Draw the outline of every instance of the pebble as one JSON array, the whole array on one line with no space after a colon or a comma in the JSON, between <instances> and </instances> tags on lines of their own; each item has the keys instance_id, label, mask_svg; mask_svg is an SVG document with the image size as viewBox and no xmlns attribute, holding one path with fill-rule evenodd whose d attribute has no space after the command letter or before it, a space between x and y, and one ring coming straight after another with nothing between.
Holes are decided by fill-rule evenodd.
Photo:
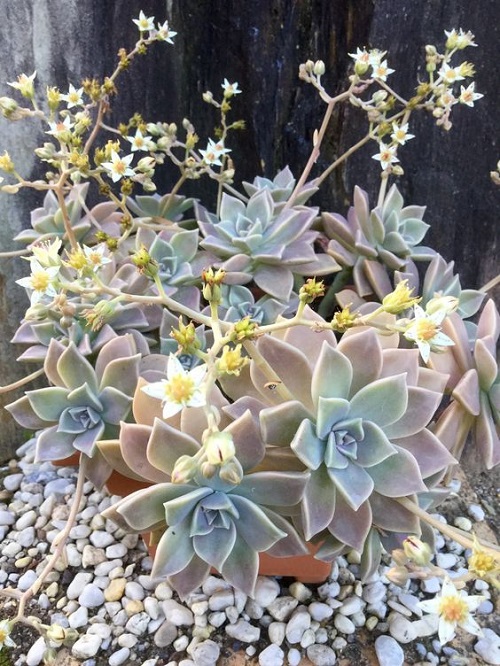
<instances>
[{"instance_id":1,"label":"pebble","mask_svg":"<svg viewBox=\"0 0 500 666\"><path fill-rule=\"evenodd\" d=\"M285 638L286 628L286 624L283 622L270 622L268 629L269 640L273 643L277 645L281 645Z\"/></svg>"},{"instance_id":2,"label":"pebble","mask_svg":"<svg viewBox=\"0 0 500 666\"><path fill-rule=\"evenodd\" d=\"M101 646L102 640L97 634L85 634L74 643L71 650L72 655L77 658L84 659L95 656Z\"/></svg>"},{"instance_id":3,"label":"pebble","mask_svg":"<svg viewBox=\"0 0 500 666\"><path fill-rule=\"evenodd\" d=\"M474 521L479 522L483 521L485 517L485 513L481 506L477 504L473 503L468 505L467 511L469 515Z\"/></svg>"},{"instance_id":4,"label":"pebble","mask_svg":"<svg viewBox=\"0 0 500 666\"><path fill-rule=\"evenodd\" d=\"M336 662L336 654L333 649L325 645L321 645L315 644L308 647L306 653L309 660L316 666L333 666Z\"/></svg>"},{"instance_id":5,"label":"pebble","mask_svg":"<svg viewBox=\"0 0 500 666\"><path fill-rule=\"evenodd\" d=\"M244 643L253 643L259 640L261 631L259 627L252 625L246 620L240 619L234 624L227 625L225 628L226 633L231 637Z\"/></svg>"},{"instance_id":6,"label":"pebble","mask_svg":"<svg viewBox=\"0 0 500 666\"><path fill-rule=\"evenodd\" d=\"M268 604L266 608L273 618L279 621L283 621L288 619L293 611L298 606L298 600L291 596L283 596L277 598L269 604Z\"/></svg>"},{"instance_id":7,"label":"pebble","mask_svg":"<svg viewBox=\"0 0 500 666\"><path fill-rule=\"evenodd\" d=\"M375 641L375 649L379 665L380 666L402 666L404 662L404 654L403 650L397 641L393 637L381 635Z\"/></svg>"},{"instance_id":8,"label":"pebble","mask_svg":"<svg viewBox=\"0 0 500 666\"><path fill-rule=\"evenodd\" d=\"M437 577L432 577L421 581L420 586L423 592L430 594L435 594L439 592L441 588L441 580Z\"/></svg>"},{"instance_id":9,"label":"pebble","mask_svg":"<svg viewBox=\"0 0 500 666\"><path fill-rule=\"evenodd\" d=\"M109 666L119 666L124 663L129 659L130 653L130 649L126 647L123 647L118 650L112 653L109 658Z\"/></svg>"},{"instance_id":10,"label":"pebble","mask_svg":"<svg viewBox=\"0 0 500 666\"><path fill-rule=\"evenodd\" d=\"M287 641L292 645L300 642L304 633L311 625L311 615L305 610L294 613L287 624L285 633Z\"/></svg>"},{"instance_id":11,"label":"pebble","mask_svg":"<svg viewBox=\"0 0 500 666\"><path fill-rule=\"evenodd\" d=\"M468 532L471 531L472 527L472 523L468 518L461 516L456 518L455 517L453 524L460 529L461 529Z\"/></svg>"},{"instance_id":12,"label":"pebble","mask_svg":"<svg viewBox=\"0 0 500 666\"><path fill-rule=\"evenodd\" d=\"M102 606L105 600L104 592L94 583L89 583L84 587L82 591L78 597L78 601L80 605L88 608L94 608Z\"/></svg>"},{"instance_id":13,"label":"pebble","mask_svg":"<svg viewBox=\"0 0 500 666\"><path fill-rule=\"evenodd\" d=\"M38 666L42 661L44 653L46 649L46 645L43 637L39 637L33 644L30 648L26 656L26 666Z\"/></svg>"},{"instance_id":14,"label":"pebble","mask_svg":"<svg viewBox=\"0 0 500 666\"><path fill-rule=\"evenodd\" d=\"M287 658L287 659L289 666L298 666L301 660L301 653L298 649L294 648L292 648L288 651Z\"/></svg>"},{"instance_id":15,"label":"pebble","mask_svg":"<svg viewBox=\"0 0 500 666\"><path fill-rule=\"evenodd\" d=\"M178 629L173 623L166 619L159 627L156 631L154 638L154 642L156 646L162 648L172 644L177 637L178 633Z\"/></svg>"},{"instance_id":16,"label":"pebble","mask_svg":"<svg viewBox=\"0 0 500 666\"><path fill-rule=\"evenodd\" d=\"M400 643L409 643L417 637L416 631L412 623L406 617L396 612L389 618L389 630L392 637Z\"/></svg>"},{"instance_id":17,"label":"pebble","mask_svg":"<svg viewBox=\"0 0 500 666\"><path fill-rule=\"evenodd\" d=\"M129 620L127 621L125 626L127 631L135 635L142 635L146 630L148 626L150 619L146 612L140 612L131 616Z\"/></svg>"},{"instance_id":18,"label":"pebble","mask_svg":"<svg viewBox=\"0 0 500 666\"><path fill-rule=\"evenodd\" d=\"M281 592L279 584L275 579L259 576L257 579L255 588L254 599L255 603L266 609L277 597Z\"/></svg>"},{"instance_id":19,"label":"pebble","mask_svg":"<svg viewBox=\"0 0 500 666\"><path fill-rule=\"evenodd\" d=\"M284 663L285 653L279 646L275 644L271 644L264 649L259 655L258 662L260 666L282 666Z\"/></svg>"},{"instance_id":20,"label":"pebble","mask_svg":"<svg viewBox=\"0 0 500 666\"><path fill-rule=\"evenodd\" d=\"M337 630L342 633L347 635L355 633L355 626L351 620L345 615L337 614L334 619L334 625Z\"/></svg>"},{"instance_id":21,"label":"pebble","mask_svg":"<svg viewBox=\"0 0 500 666\"><path fill-rule=\"evenodd\" d=\"M483 637L478 640L474 646L474 651L488 664L495 666L500 666L500 637L492 629L486 628L483 631Z\"/></svg>"},{"instance_id":22,"label":"pebble","mask_svg":"<svg viewBox=\"0 0 500 666\"><path fill-rule=\"evenodd\" d=\"M192 652L192 657L196 666L215 666L220 656L220 648L216 642L212 640L206 640L197 644Z\"/></svg>"},{"instance_id":23,"label":"pebble","mask_svg":"<svg viewBox=\"0 0 500 666\"><path fill-rule=\"evenodd\" d=\"M458 557L452 553L438 553L436 557L436 562L437 566L446 569L451 569L456 565L458 561Z\"/></svg>"},{"instance_id":24,"label":"pebble","mask_svg":"<svg viewBox=\"0 0 500 666\"><path fill-rule=\"evenodd\" d=\"M25 476L21 473L14 473L16 474L11 474L4 477L3 481L3 485L6 490L10 492L14 492L20 488L21 482Z\"/></svg>"},{"instance_id":25,"label":"pebble","mask_svg":"<svg viewBox=\"0 0 500 666\"><path fill-rule=\"evenodd\" d=\"M192 611L176 601L172 599L168 599L162 602L162 607L165 617L176 626L191 626L194 622L194 617Z\"/></svg>"}]
</instances>

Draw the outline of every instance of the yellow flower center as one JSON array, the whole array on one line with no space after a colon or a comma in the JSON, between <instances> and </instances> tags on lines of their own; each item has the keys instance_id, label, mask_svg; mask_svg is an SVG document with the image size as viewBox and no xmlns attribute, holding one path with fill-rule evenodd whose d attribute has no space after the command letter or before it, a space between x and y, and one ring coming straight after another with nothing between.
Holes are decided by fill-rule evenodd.
<instances>
[{"instance_id":1,"label":"yellow flower center","mask_svg":"<svg viewBox=\"0 0 500 666\"><path fill-rule=\"evenodd\" d=\"M494 558L486 553L480 551L476 551L469 559L468 563L470 571L480 576L483 576L487 573L495 570L496 566Z\"/></svg>"},{"instance_id":2,"label":"yellow flower center","mask_svg":"<svg viewBox=\"0 0 500 666\"><path fill-rule=\"evenodd\" d=\"M428 341L435 337L440 330L439 326L438 326L431 321L427 319L421 319L416 323L417 339L419 340Z\"/></svg>"},{"instance_id":3,"label":"yellow flower center","mask_svg":"<svg viewBox=\"0 0 500 666\"><path fill-rule=\"evenodd\" d=\"M439 605L439 615L443 617L447 621L451 623L459 623L465 621L469 611L465 600L458 596L450 595L442 598Z\"/></svg>"},{"instance_id":4,"label":"yellow flower center","mask_svg":"<svg viewBox=\"0 0 500 666\"><path fill-rule=\"evenodd\" d=\"M88 260L95 266L100 266L102 263L102 257L100 253L96 252L90 252L88 256Z\"/></svg>"},{"instance_id":5,"label":"yellow flower center","mask_svg":"<svg viewBox=\"0 0 500 666\"><path fill-rule=\"evenodd\" d=\"M184 404L190 400L194 392L195 386L193 381L189 376L182 374L176 374L165 386L165 396L167 400L180 404Z\"/></svg>"},{"instance_id":6,"label":"yellow flower center","mask_svg":"<svg viewBox=\"0 0 500 666\"><path fill-rule=\"evenodd\" d=\"M9 635L8 632L0 628L0 645L2 645L4 643L8 636Z\"/></svg>"},{"instance_id":7,"label":"yellow flower center","mask_svg":"<svg viewBox=\"0 0 500 666\"><path fill-rule=\"evenodd\" d=\"M70 102L75 104L79 102L79 95L77 92L73 92L68 94L68 98Z\"/></svg>"},{"instance_id":8,"label":"yellow flower center","mask_svg":"<svg viewBox=\"0 0 500 666\"><path fill-rule=\"evenodd\" d=\"M37 271L32 274L31 279L32 288L36 291L45 291L49 285L50 281L49 276L45 272L41 271Z\"/></svg>"},{"instance_id":9,"label":"yellow flower center","mask_svg":"<svg viewBox=\"0 0 500 666\"><path fill-rule=\"evenodd\" d=\"M122 174L124 173L126 169L126 165L124 161L119 160L117 161L116 161L114 165L114 169L117 173Z\"/></svg>"}]
</instances>

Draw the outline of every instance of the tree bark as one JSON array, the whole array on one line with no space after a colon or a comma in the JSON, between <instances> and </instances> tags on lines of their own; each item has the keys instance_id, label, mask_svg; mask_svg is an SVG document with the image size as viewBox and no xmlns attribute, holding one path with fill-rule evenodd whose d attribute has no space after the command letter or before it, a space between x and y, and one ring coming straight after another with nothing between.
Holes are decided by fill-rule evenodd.
<instances>
[{"instance_id":1,"label":"tree bark","mask_svg":"<svg viewBox=\"0 0 500 666\"><path fill-rule=\"evenodd\" d=\"M141 8L162 23L166 18L178 33L174 46L155 44L144 58L137 59L118 81L119 95L110 121L126 121L137 110L149 121L181 122L185 116L194 124L202 142L214 136L215 114L201 99L202 92L210 90L218 97L224 77L238 82L244 93L234 98L234 117L246 120L246 131L234 133L231 144L237 183L261 175L272 176L287 163L298 178L309 156L314 130L319 127L325 107L312 88L297 78L299 64L307 59L323 59L326 65L325 86L332 94L343 89L352 61L347 55L364 46L388 50L389 65L395 69L390 84L408 98L424 68L424 44L443 45L445 29L460 28L474 32L479 47L463 52L464 59L476 62L476 89L485 95L473 108L456 108L453 129L448 133L437 127L431 115L416 114L411 128L417 138L400 151L404 174L398 185L408 203L428 205L425 220L432 225L425 242L456 263L464 287L479 287L498 273L497 249L500 237L496 211L498 192L488 176L497 164L496 114L499 98L496 77L500 11L497 1L429 0L228 0L211 2L196 0L145 0L141 2L86 0L18 0L14 3L0 0L3 19L0 25L0 82L14 81L19 73L31 74L36 68L38 91L55 84L63 92L86 77L104 77L114 69L118 47L131 47L138 36L133 21ZM371 142L331 176L313 202L345 215L355 183L367 190L373 203L377 197L380 167L371 157L378 150ZM2 385L24 374L13 358L20 352L8 344L28 303L14 280L26 274L26 263L17 258L1 261L2 308L0 358ZM32 150L43 141L43 134L36 121L13 123L0 119L0 149L9 151L22 175L32 179L38 171ZM365 132L365 119L358 109L345 106L334 115L313 174L319 173ZM15 249L11 237L29 225L29 211L41 203L42 196L28 190L15 197L0 194L1 249ZM0 460L9 457L24 435L8 415L1 410ZM215 184L204 179L191 184L191 192L213 201ZM176 176L166 170L160 178L159 192L173 183ZM13 90L0 83L0 95L13 95ZM16 396L1 396L4 405Z\"/></svg>"}]
</instances>

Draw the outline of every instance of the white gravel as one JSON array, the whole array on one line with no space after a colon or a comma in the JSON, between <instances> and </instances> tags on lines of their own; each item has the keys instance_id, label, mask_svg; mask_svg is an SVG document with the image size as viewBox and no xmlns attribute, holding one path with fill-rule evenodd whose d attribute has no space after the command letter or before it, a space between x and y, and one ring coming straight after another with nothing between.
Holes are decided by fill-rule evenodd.
<instances>
[{"instance_id":1,"label":"white gravel","mask_svg":"<svg viewBox=\"0 0 500 666\"><path fill-rule=\"evenodd\" d=\"M258 659L259 666L297 666L304 656L315 666L333 666L357 639L359 628L372 633L379 666L402 666L408 649L418 652L428 664L446 663L450 666L465 666L467 656L448 646L443 650L436 639L436 617L422 614L417 602L441 590L439 578L410 582L402 589L390 583L385 576L388 561L363 585L358 581L359 557L356 553L337 560L328 581L318 586L265 577L258 578L254 600L248 597L213 575L182 604L166 582L153 581L150 576L152 563L141 541L102 518L100 513L113 500L104 492L96 492L88 482L78 518L79 523L72 529L66 549L67 567L58 566L28 609L30 615L43 611L51 622L79 631L70 653L85 666L98 666L140 663L144 666L215 666L223 648L239 648ZM0 507L0 587L12 586L27 590L43 567L51 543L65 523L75 485L75 469L33 464L33 448L29 443L20 448L19 472L12 467L4 479ZM463 548L438 536L440 549L435 562L453 577L466 565ZM500 637L488 628L483 638L475 642L474 649L486 664L500 665ZM40 666L46 646L42 639L33 638L33 644L22 644L15 666ZM495 612L488 583L477 581L474 588L486 597L478 610L477 620L490 619ZM469 505L469 517L459 516L453 523L470 532L473 522L485 519L480 505Z\"/></svg>"}]
</instances>

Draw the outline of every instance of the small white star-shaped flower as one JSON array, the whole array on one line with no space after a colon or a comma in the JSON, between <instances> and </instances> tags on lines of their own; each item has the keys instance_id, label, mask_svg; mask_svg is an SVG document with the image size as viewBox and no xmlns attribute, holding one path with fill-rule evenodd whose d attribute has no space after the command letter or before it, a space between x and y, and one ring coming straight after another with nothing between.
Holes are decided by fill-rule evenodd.
<instances>
[{"instance_id":1,"label":"small white star-shaped flower","mask_svg":"<svg viewBox=\"0 0 500 666\"><path fill-rule=\"evenodd\" d=\"M407 340L415 342L419 350L423 360L427 363L429 359L431 351L443 351L442 348L455 345L454 341L441 331L441 325L448 313L447 309L444 307L429 314L423 310L420 306L415 305L414 310L415 317L409 325L403 335Z\"/></svg>"},{"instance_id":2,"label":"small white star-shaped flower","mask_svg":"<svg viewBox=\"0 0 500 666\"><path fill-rule=\"evenodd\" d=\"M139 29L140 32L151 31L155 29L154 21L154 17L146 17L142 9L139 14L139 19L132 19Z\"/></svg>"},{"instance_id":3,"label":"small white star-shaped flower","mask_svg":"<svg viewBox=\"0 0 500 666\"><path fill-rule=\"evenodd\" d=\"M32 306L36 304L41 300L43 296L48 296L52 298L56 296L57 292L54 286L54 281L59 271L59 266L54 266L44 267L35 259L31 259L31 275L17 280L16 283L25 288L32 291L30 298Z\"/></svg>"},{"instance_id":4,"label":"small white star-shaped flower","mask_svg":"<svg viewBox=\"0 0 500 666\"><path fill-rule=\"evenodd\" d=\"M131 149L133 152L138 151L146 151L150 150L151 140L152 142L152 137L148 135L144 136L139 128L137 130L135 136L127 136L126 138L131 144Z\"/></svg>"},{"instance_id":5,"label":"small white star-shaped flower","mask_svg":"<svg viewBox=\"0 0 500 666\"><path fill-rule=\"evenodd\" d=\"M155 35L156 39L160 41L164 41L172 44L174 43L172 38L176 36L177 32L170 30L169 25L167 20L162 25L158 24L158 29Z\"/></svg>"},{"instance_id":6,"label":"small white star-shaped flower","mask_svg":"<svg viewBox=\"0 0 500 666\"><path fill-rule=\"evenodd\" d=\"M61 95L61 99L67 102L67 107L68 109L72 108L76 106L82 106L84 102L83 101L83 88L77 89L70 83L68 93L65 95Z\"/></svg>"},{"instance_id":7,"label":"small white star-shaped flower","mask_svg":"<svg viewBox=\"0 0 500 666\"><path fill-rule=\"evenodd\" d=\"M191 370L186 371L176 356L170 354L167 366L167 379L152 383L141 388L143 392L155 398L162 400L163 418L167 419L180 411L185 407L200 407L206 405L206 397L204 389L204 384L207 368L205 364L197 366Z\"/></svg>"},{"instance_id":8,"label":"small white star-shaped flower","mask_svg":"<svg viewBox=\"0 0 500 666\"><path fill-rule=\"evenodd\" d=\"M133 155L131 154L125 156L121 156L112 149L111 156L111 162L103 162L101 165L109 174L113 182L118 182L121 178L135 175L134 170L129 167L130 164L133 159Z\"/></svg>"},{"instance_id":9,"label":"small white star-shaped flower","mask_svg":"<svg viewBox=\"0 0 500 666\"><path fill-rule=\"evenodd\" d=\"M232 96L238 94L242 92L239 88L238 86L239 86L238 82L230 83L225 77L224 82L221 86L222 87L224 91L226 96Z\"/></svg>"},{"instance_id":10,"label":"small white star-shaped flower","mask_svg":"<svg viewBox=\"0 0 500 666\"><path fill-rule=\"evenodd\" d=\"M387 61L383 61L378 64L372 64L373 70L373 77L382 81L387 81L387 76L394 72L395 70L388 67Z\"/></svg>"},{"instance_id":11,"label":"small white star-shaped flower","mask_svg":"<svg viewBox=\"0 0 500 666\"><path fill-rule=\"evenodd\" d=\"M418 606L426 612L439 615L438 636L442 646L454 638L456 628L460 627L464 629L468 632L478 636L482 636L482 630L472 617L471 612L477 609L479 604L486 598L480 595L468 596L464 590L458 591L450 580L447 577L443 582L441 593L433 599L418 602Z\"/></svg>"},{"instance_id":12,"label":"small white star-shaped flower","mask_svg":"<svg viewBox=\"0 0 500 666\"><path fill-rule=\"evenodd\" d=\"M372 158L380 162L383 169L385 169L393 163L400 162L396 155L397 147L396 145L390 146L383 143L379 143L380 152L377 154L372 156Z\"/></svg>"},{"instance_id":13,"label":"small white star-shaped flower","mask_svg":"<svg viewBox=\"0 0 500 666\"><path fill-rule=\"evenodd\" d=\"M466 105L470 107L474 107L474 102L482 98L485 95L475 92L475 83L473 82L466 88L461 85L461 92L459 98L459 102Z\"/></svg>"},{"instance_id":14,"label":"small white star-shaped flower","mask_svg":"<svg viewBox=\"0 0 500 666\"><path fill-rule=\"evenodd\" d=\"M208 139L208 144L206 150L200 150L200 153L203 157L204 162L210 165L215 165L222 166L221 157L228 153L232 151L224 147L223 143L220 141L216 143L212 139Z\"/></svg>"},{"instance_id":15,"label":"small white star-shaped flower","mask_svg":"<svg viewBox=\"0 0 500 666\"><path fill-rule=\"evenodd\" d=\"M392 125L393 131L391 135L391 139L397 143L401 145L405 145L406 141L413 139L415 135L410 134L408 131L409 124L407 123L400 125L394 122Z\"/></svg>"}]
</instances>

